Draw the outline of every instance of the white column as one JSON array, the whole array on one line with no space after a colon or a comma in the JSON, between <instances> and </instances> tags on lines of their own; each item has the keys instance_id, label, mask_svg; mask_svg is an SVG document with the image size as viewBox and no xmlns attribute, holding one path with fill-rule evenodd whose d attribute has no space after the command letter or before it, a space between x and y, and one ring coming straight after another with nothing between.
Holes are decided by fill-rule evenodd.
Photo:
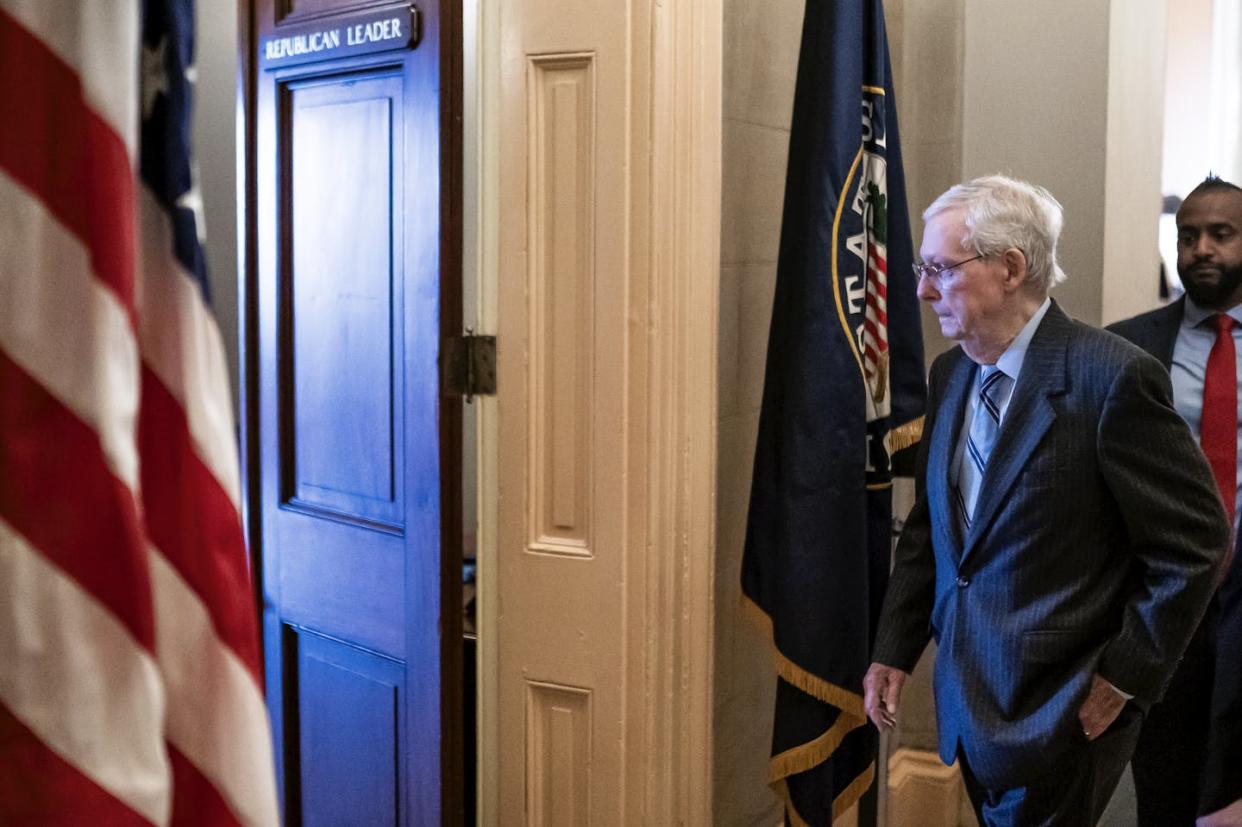
<instances>
[{"instance_id":1,"label":"white column","mask_svg":"<svg viewBox=\"0 0 1242 827\"><path fill-rule=\"evenodd\" d=\"M1065 207L1066 223L1060 252L1069 280L1054 293L1071 314L1091 324L1112 321L1154 305L1158 266L1156 231L1160 197L1165 15L1165 0L1047 0L1024 4L965 0L965 59L963 107L963 178L1003 171L1047 186Z\"/></svg>"},{"instance_id":2,"label":"white column","mask_svg":"<svg viewBox=\"0 0 1242 827\"><path fill-rule=\"evenodd\" d=\"M1212 53L1210 110L1215 172L1227 180L1237 183L1242 179L1242 0L1214 0L1212 19Z\"/></svg>"}]
</instances>

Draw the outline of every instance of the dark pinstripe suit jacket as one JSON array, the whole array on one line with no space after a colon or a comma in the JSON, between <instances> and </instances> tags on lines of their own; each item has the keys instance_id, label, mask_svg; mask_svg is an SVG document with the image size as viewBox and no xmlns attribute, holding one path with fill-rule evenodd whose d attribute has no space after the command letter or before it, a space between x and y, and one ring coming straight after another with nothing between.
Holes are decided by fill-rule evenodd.
<instances>
[{"instance_id":1,"label":"dark pinstripe suit jacket","mask_svg":"<svg viewBox=\"0 0 1242 827\"><path fill-rule=\"evenodd\" d=\"M1077 715L1095 671L1148 706L1158 698L1207 605L1229 532L1206 461L1173 407L1168 373L1152 358L1120 338L1069 319L1054 302L1035 333L984 476L969 535L961 538L951 506L949 467L976 367L959 347L937 358L930 372L928 413L916 480L919 492L902 536L877 635L874 660L909 672L932 636L938 641L935 689L941 758L951 764L960 745L980 781L993 790L1017 787L1039 767L1085 745Z\"/></svg>"}]
</instances>

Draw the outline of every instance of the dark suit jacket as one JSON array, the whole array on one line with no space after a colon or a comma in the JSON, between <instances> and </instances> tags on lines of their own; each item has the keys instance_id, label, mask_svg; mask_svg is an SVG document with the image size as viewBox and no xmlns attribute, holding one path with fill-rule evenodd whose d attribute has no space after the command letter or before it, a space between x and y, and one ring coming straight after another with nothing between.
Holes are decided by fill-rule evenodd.
<instances>
[{"instance_id":1,"label":"dark suit jacket","mask_svg":"<svg viewBox=\"0 0 1242 827\"><path fill-rule=\"evenodd\" d=\"M1157 700L1208 603L1229 532L1209 468L1172 404L1169 376L1155 360L1118 337L1071 320L1054 302L1032 339L985 474L969 535L960 538L951 505L949 469L976 367L959 347L937 358L930 371L928 412L916 481L918 493L899 545L875 645L875 661L911 672L930 636L940 644L934 673L941 758L951 764L960 745L979 780L990 789L1013 789L1066 751L1086 746L1077 714L1096 671L1145 707Z\"/></svg>"},{"instance_id":2,"label":"dark suit jacket","mask_svg":"<svg viewBox=\"0 0 1242 827\"><path fill-rule=\"evenodd\" d=\"M1110 325L1106 329L1119 335L1138 346L1158 360L1167 370L1171 367L1173 354L1177 336L1184 313L1185 296L1178 300L1162 307Z\"/></svg>"},{"instance_id":3,"label":"dark suit jacket","mask_svg":"<svg viewBox=\"0 0 1242 827\"><path fill-rule=\"evenodd\" d=\"M1242 797L1242 668L1237 664L1242 655L1242 567L1235 562L1227 580L1221 587L1218 620L1219 628L1211 628L1210 640L1220 653L1215 669L1209 743L1201 747L1206 750L1201 781L1202 813L1214 811ZM1139 346L1160 361L1167 370L1171 367L1174 348L1184 312L1185 297L1168 305L1111 325L1108 329ZM1242 549L1242 532L1233 556L1236 562Z\"/></svg>"}]
</instances>

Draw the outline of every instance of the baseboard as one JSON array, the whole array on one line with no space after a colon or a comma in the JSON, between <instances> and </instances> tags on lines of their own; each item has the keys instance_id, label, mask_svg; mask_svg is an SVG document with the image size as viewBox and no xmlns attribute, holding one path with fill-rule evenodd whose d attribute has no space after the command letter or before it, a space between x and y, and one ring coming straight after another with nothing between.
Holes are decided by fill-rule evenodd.
<instances>
[{"instance_id":1,"label":"baseboard","mask_svg":"<svg viewBox=\"0 0 1242 827\"><path fill-rule=\"evenodd\" d=\"M889 759L888 780L887 827L976 827L977 823L968 802L957 766L945 766L934 752L900 748Z\"/></svg>"}]
</instances>

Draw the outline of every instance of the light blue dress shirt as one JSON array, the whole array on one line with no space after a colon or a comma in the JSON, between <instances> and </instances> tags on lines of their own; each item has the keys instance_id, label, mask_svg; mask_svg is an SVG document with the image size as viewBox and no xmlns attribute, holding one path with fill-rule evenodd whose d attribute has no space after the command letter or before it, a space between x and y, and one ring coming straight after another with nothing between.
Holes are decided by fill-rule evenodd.
<instances>
[{"instance_id":1,"label":"light blue dress shirt","mask_svg":"<svg viewBox=\"0 0 1242 827\"><path fill-rule=\"evenodd\" d=\"M1003 428L1004 419L1021 371L1027 350L1036 330L1050 307L1050 298L1045 300L996 362L997 367L1012 379L1009 392L999 401L1000 423ZM960 471L972 421L978 404L980 378L982 371L976 370L973 385L973 391L967 395L965 414L950 468L950 481L956 488L958 484Z\"/></svg>"},{"instance_id":2,"label":"light blue dress shirt","mask_svg":"<svg viewBox=\"0 0 1242 827\"><path fill-rule=\"evenodd\" d=\"M1176 409L1190 427L1196 441L1200 440L1204 380L1208 357L1216 338L1216 332L1210 318L1215 312L1201 307L1186 297L1183 318L1175 342L1170 372ZM1232 330L1237 354L1242 354L1242 304L1229 310L1228 314L1238 322ZM1242 453L1240 453L1237 480L1237 502L1235 506L1235 529L1237 526L1237 515L1242 512ZM1235 360L1240 398L1240 411L1242 411L1242 360ZM1242 439L1242 417L1240 417L1239 436Z\"/></svg>"}]
</instances>

